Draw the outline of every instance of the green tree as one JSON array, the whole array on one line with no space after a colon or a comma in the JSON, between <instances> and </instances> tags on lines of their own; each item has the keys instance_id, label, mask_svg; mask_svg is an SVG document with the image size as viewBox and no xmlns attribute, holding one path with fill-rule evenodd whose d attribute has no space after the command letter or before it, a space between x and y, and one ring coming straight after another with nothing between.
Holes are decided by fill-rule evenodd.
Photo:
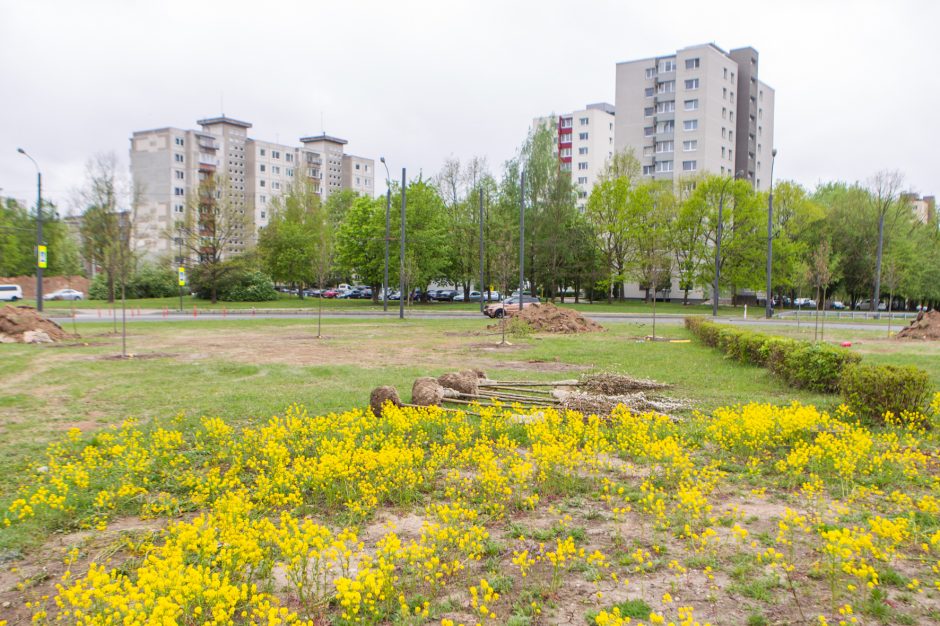
<instances>
[{"instance_id":1,"label":"green tree","mask_svg":"<svg viewBox=\"0 0 940 626\"><path fill-rule=\"evenodd\" d=\"M302 300L304 287L316 279L315 266L315 255L320 244L313 236L324 229L322 225L330 223L329 217L312 185L301 178L294 183L288 192L275 198L271 208L271 219L259 235L258 249L265 270L276 281L297 287L298 295Z\"/></svg>"},{"instance_id":2,"label":"green tree","mask_svg":"<svg viewBox=\"0 0 940 626\"><path fill-rule=\"evenodd\" d=\"M345 215L343 221L336 232L335 247L335 258L338 269L366 284L375 287L382 284L384 271L385 199L381 198L374 200L364 197L357 197ZM394 280L392 276L397 276L398 264L390 262L390 283ZM399 232L393 229L393 233Z\"/></svg>"},{"instance_id":3,"label":"green tree","mask_svg":"<svg viewBox=\"0 0 940 626\"><path fill-rule=\"evenodd\" d=\"M608 302L612 301L616 285L622 284L626 277L626 264L628 244L629 226L627 207L631 191L631 181L625 177L609 177L595 185L588 199L585 215L597 236L597 245L599 249L605 274L601 283L606 289Z\"/></svg>"}]
</instances>

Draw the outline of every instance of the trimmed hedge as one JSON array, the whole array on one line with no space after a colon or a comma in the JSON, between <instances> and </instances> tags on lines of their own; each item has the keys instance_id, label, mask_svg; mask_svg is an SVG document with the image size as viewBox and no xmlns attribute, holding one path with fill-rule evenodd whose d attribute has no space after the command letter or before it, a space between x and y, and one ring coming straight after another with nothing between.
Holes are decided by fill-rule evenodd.
<instances>
[{"instance_id":1,"label":"trimmed hedge","mask_svg":"<svg viewBox=\"0 0 940 626\"><path fill-rule=\"evenodd\" d=\"M853 364L844 369L840 382L840 391L844 402L854 413L871 422L883 422L886 413L890 412L900 418L905 411L923 411L928 403L931 391L928 373L913 366L896 366L886 365L876 366Z\"/></svg>"},{"instance_id":2,"label":"trimmed hedge","mask_svg":"<svg viewBox=\"0 0 940 626\"><path fill-rule=\"evenodd\" d=\"M773 373L782 378L791 386L821 392L834 392L838 390L843 370L849 365L858 363L861 357L857 354L839 347L765 335L712 322L700 317L686 317L685 326L705 344L717 348L729 357L740 362L766 367Z\"/></svg>"}]
</instances>

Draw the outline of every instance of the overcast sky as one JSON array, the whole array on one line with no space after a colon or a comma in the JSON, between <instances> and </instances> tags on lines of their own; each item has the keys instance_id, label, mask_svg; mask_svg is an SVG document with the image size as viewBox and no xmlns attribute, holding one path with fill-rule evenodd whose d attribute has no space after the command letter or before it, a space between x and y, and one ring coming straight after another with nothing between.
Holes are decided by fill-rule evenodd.
<instances>
[{"instance_id":1,"label":"overcast sky","mask_svg":"<svg viewBox=\"0 0 940 626\"><path fill-rule=\"evenodd\" d=\"M935 142L940 138L940 84L937 80L939 1L810 1L528 2L492 1L376 2L96 1L0 0L0 194L34 201L35 169L15 148L22 146L41 164L48 195L68 209L70 191L82 183L85 160L94 153L115 151L125 164L132 131L167 126L194 128L199 118L224 114L253 123L251 137L288 143L321 130L348 139L347 152L377 159L384 154L396 179L405 165L410 174L434 173L446 157L483 155L495 173L522 141L533 117L576 109L590 102L614 101L615 62L663 54L692 44L712 42L726 50L751 45L760 52L760 78L776 89L776 175L811 186L828 179L864 180L880 168L903 170L909 188L924 194L939 193Z\"/></svg>"}]
</instances>

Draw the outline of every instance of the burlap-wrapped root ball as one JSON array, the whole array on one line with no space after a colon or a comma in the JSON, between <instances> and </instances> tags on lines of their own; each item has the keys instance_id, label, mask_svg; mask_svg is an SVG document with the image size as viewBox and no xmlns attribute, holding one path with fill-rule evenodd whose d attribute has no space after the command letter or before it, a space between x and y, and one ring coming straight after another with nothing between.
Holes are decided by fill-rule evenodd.
<instances>
[{"instance_id":1,"label":"burlap-wrapped root ball","mask_svg":"<svg viewBox=\"0 0 940 626\"><path fill-rule=\"evenodd\" d=\"M434 378L428 377L419 377L414 382L412 392L412 404L423 406L427 406L440 405L444 397L444 389Z\"/></svg>"},{"instance_id":2,"label":"burlap-wrapped root ball","mask_svg":"<svg viewBox=\"0 0 940 626\"><path fill-rule=\"evenodd\" d=\"M370 406L375 416L381 416L383 407L386 402L390 402L397 407L401 407L402 403L395 387L391 386L381 386L376 388L371 392L370 399Z\"/></svg>"}]
</instances>

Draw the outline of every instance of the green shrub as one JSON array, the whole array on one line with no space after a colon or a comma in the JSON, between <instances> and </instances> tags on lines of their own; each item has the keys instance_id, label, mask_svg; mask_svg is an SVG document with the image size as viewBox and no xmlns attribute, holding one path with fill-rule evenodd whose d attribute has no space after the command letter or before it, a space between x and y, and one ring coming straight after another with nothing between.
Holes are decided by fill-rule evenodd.
<instances>
[{"instance_id":1,"label":"green shrub","mask_svg":"<svg viewBox=\"0 0 940 626\"><path fill-rule=\"evenodd\" d=\"M272 301L278 299L278 294L270 277L259 271L240 275L238 281L231 284L221 295L220 299L224 301L241 302L251 302Z\"/></svg>"},{"instance_id":2,"label":"green shrub","mask_svg":"<svg viewBox=\"0 0 940 626\"><path fill-rule=\"evenodd\" d=\"M885 413L890 412L897 416L906 411L923 411L928 403L931 391L928 373L916 367L884 365L877 366L863 365L855 363L845 368L842 374L839 387L843 400L857 415L871 422L883 422Z\"/></svg>"},{"instance_id":3,"label":"green shrub","mask_svg":"<svg viewBox=\"0 0 940 626\"><path fill-rule=\"evenodd\" d=\"M796 347L787 351L784 360L783 376L791 386L822 392L834 392L838 390L843 369L849 364L858 363L861 359L860 355L845 349L817 343L796 342Z\"/></svg>"},{"instance_id":4,"label":"green shrub","mask_svg":"<svg viewBox=\"0 0 940 626\"><path fill-rule=\"evenodd\" d=\"M178 294L178 281L176 269L168 267L162 267L149 263L143 263L129 279L127 285L127 296L137 298L157 298L174 296Z\"/></svg>"},{"instance_id":5,"label":"green shrub","mask_svg":"<svg viewBox=\"0 0 940 626\"><path fill-rule=\"evenodd\" d=\"M786 369L786 356L800 345L800 342L788 338L767 336L760 347L761 361L774 375L783 376Z\"/></svg>"}]
</instances>

